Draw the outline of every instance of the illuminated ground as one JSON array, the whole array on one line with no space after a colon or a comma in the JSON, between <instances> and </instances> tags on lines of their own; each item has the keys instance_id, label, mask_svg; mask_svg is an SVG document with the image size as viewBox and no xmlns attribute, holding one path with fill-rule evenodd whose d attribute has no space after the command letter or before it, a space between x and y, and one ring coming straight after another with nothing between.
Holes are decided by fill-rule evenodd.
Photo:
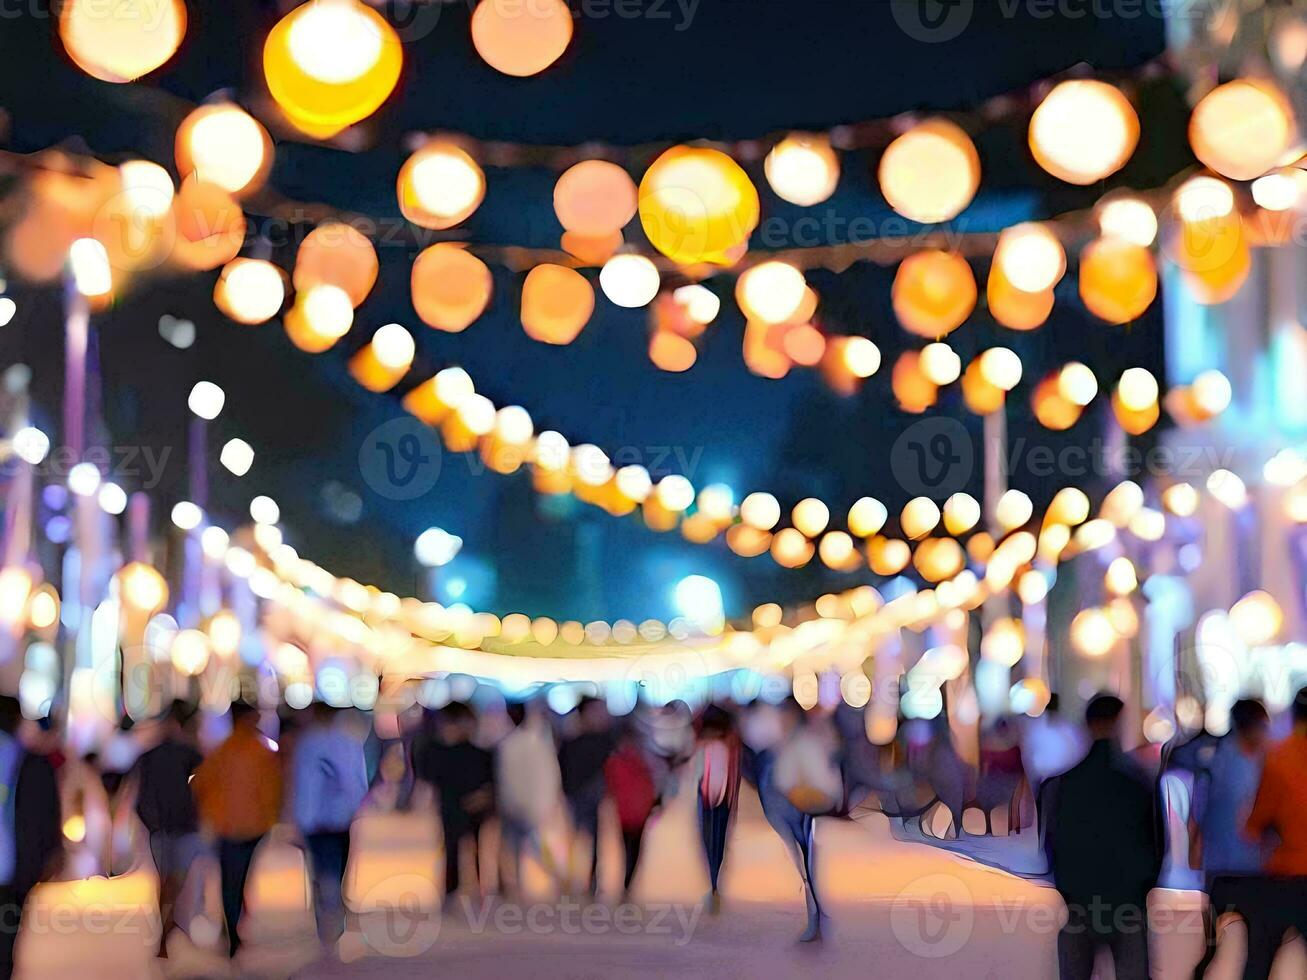
<instances>
[{"instance_id":1,"label":"illuminated ground","mask_svg":"<svg viewBox=\"0 0 1307 980\"><path fill-rule=\"evenodd\" d=\"M28 916L34 927L21 941L20 978L121 977L383 977L404 980L462 968L479 977L566 977L665 976L669 970L722 977L876 976L958 980L1041 980L1055 975L1056 922L1061 906L1053 892L1041 885L921 844L893 840L884 819L875 815L858 823L826 821L820 830L821 865L831 924L823 944L797 945L803 914L797 874L749 795L732 835L724 884L725 906L715 918L698 907L707 883L697 852L689 794L682 794L651 832L632 905L621 905L613 880L597 910L539 895L513 905L473 906L442 918L433 914L438 849L434 824L428 813L367 818L355 831L358 854L349 893L364 912L335 957L323 959L313 938L299 852L285 843L268 846L257 861L245 951L235 972L222 960L182 943L167 964L152 961L153 925L145 912L152 885L147 875L47 886ZM1166 892L1159 903L1158 979L1188 977L1202 938L1192 895ZM1281 959L1276 979L1306 975L1300 947ZM1223 962L1213 978L1237 976L1237 963ZM1240 937L1233 933L1229 951L1237 957ZM615 850L600 857L615 870Z\"/></svg>"}]
</instances>

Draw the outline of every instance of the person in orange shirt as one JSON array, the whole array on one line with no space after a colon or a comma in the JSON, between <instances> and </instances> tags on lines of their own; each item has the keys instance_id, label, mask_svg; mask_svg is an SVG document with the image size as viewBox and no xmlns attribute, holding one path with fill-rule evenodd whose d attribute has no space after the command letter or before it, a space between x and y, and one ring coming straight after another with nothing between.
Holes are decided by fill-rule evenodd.
<instances>
[{"instance_id":1,"label":"person in orange shirt","mask_svg":"<svg viewBox=\"0 0 1307 980\"><path fill-rule=\"evenodd\" d=\"M1306 686L1298 692L1293 705L1293 734L1268 753L1256 797L1246 824L1246 832L1253 841L1260 841L1272 830L1279 839L1265 870L1270 877L1259 881L1259 907L1248 914L1249 950L1244 973L1245 979L1269 977L1275 956L1287 930L1292 927L1307 937L1307 690Z\"/></svg>"},{"instance_id":2,"label":"person in orange shirt","mask_svg":"<svg viewBox=\"0 0 1307 980\"><path fill-rule=\"evenodd\" d=\"M199 767L191 783L203 827L217 838L223 908L229 943L229 955L234 957L240 945L239 922L243 907L246 882L255 852L262 839L277 823L281 807L283 786L282 766L276 752L258 730L258 711L247 703L232 703L232 733Z\"/></svg>"}]
</instances>

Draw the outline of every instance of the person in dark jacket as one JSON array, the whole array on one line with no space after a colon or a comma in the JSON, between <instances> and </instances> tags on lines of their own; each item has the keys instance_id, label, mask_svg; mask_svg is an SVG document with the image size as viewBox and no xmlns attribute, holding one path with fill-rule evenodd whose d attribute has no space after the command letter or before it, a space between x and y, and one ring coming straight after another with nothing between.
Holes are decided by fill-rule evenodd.
<instances>
[{"instance_id":1,"label":"person in dark jacket","mask_svg":"<svg viewBox=\"0 0 1307 980\"><path fill-rule=\"evenodd\" d=\"M62 825L59 797L53 766L44 756L27 750L18 736L22 718L18 699L0 695L0 792L4 793L0 808L0 980L6 980L13 975L15 945L24 904L31 889L46 877L60 849Z\"/></svg>"},{"instance_id":2,"label":"person in dark jacket","mask_svg":"<svg viewBox=\"0 0 1307 980\"><path fill-rule=\"evenodd\" d=\"M483 824L494 808L493 753L472 743L476 730L476 716L467 704L452 702L439 711L434 732L420 736L414 747L414 770L417 777L432 784L437 792L445 853L445 893L447 900L457 893L461 884L459 861L461 847L466 842L471 849L474 869L479 866L479 836Z\"/></svg>"},{"instance_id":3,"label":"person in dark jacket","mask_svg":"<svg viewBox=\"0 0 1307 980\"><path fill-rule=\"evenodd\" d=\"M598 860L599 808L606 794L605 765L614 748L614 739L610 716L603 702L593 698L583 698L576 709L575 720L578 727L560 746L559 757L562 787L572 823L574 835L589 838L591 855L586 891L593 896L597 888Z\"/></svg>"},{"instance_id":4,"label":"person in dark jacket","mask_svg":"<svg viewBox=\"0 0 1307 980\"><path fill-rule=\"evenodd\" d=\"M1093 741L1086 759L1044 786L1048 818L1045 845L1055 885L1067 904L1068 918L1057 941L1061 980L1090 980L1098 947L1106 946L1111 950L1118 980L1147 980L1149 972L1147 897L1159 878L1163 849L1154 782L1139 765L1121 751L1118 726L1124 705L1116 696L1100 695L1090 701L1085 718Z\"/></svg>"},{"instance_id":5,"label":"person in dark jacket","mask_svg":"<svg viewBox=\"0 0 1307 980\"><path fill-rule=\"evenodd\" d=\"M204 760L185 730L193 710L186 702L178 700L172 703L162 722L162 737L158 743L139 757L134 768L137 787L136 811L148 834L150 847L159 881L161 953L166 954L166 938L175 924L174 907L183 887L189 867L201 851L198 815L190 785L191 778Z\"/></svg>"}]
</instances>

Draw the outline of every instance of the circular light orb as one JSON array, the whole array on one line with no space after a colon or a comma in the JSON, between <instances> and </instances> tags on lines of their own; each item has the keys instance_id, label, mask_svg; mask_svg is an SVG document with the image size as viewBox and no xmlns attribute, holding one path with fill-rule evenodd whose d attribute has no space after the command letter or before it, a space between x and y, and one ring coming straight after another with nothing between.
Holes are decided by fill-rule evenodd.
<instances>
[{"instance_id":1,"label":"circular light orb","mask_svg":"<svg viewBox=\"0 0 1307 980\"><path fill-rule=\"evenodd\" d=\"M573 34L572 13L565 0L531 0L527 4L517 0L480 0L470 21L473 46L484 61L499 72L510 76L525 77L540 73L559 59L567 48Z\"/></svg>"},{"instance_id":2,"label":"circular light orb","mask_svg":"<svg viewBox=\"0 0 1307 980\"><path fill-rule=\"evenodd\" d=\"M759 221L760 207L757 191L743 169L726 154L710 148L675 146L653 161L640 183L638 209L645 234L657 250L680 264L725 263L729 252L745 244Z\"/></svg>"},{"instance_id":3,"label":"circular light orb","mask_svg":"<svg viewBox=\"0 0 1307 980\"><path fill-rule=\"evenodd\" d=\"M1055 300L1052 288L1032 293L1018 289L1008 281L1002 267L996 262L991 266L987 282L987 301L989 313L1000 324L1010 329L1022 331L1034 330L1043 325L1051 314Z\"/></svg>"},{"instance_id":4,"label":"circular light orb","mask_svg":"<svg viewBox=\"0 0 1307 980\"><path fill-rule=\"evenodd\" d=\"M1223 373L1215 369L1209 369L1196 376L1191 385L1191 391L1194 401L1205 415L1210 418L1221 414L1230 406L1233 392L1230 381Z\"/></svg>"},{"instance_id":5,"label":"circular light orb","mask_svg":"<svg viewBox=\"0 0 1307 980\"><path fill-rule=\"evenodd\" d=\"M1023 373L1020 359L1016 353L1006 347L995 347L987 350L980 356L979 369L984 380L1002 391L1011 391L1020 381Z\"/></svg>"},{"instance_id":6,"label":"circular light orb","mask_svg":"<svg viewBox=\"0 0 1307 980\"><path fill-rule=\"evenodd\" d=\"M852 335L844 340L841 353L843 364L854 377L863 379L873 376L879 369L882 361L881 352L875 343L868 338Z\"/></svg>"},{"instance_id":7,"label":"circular light orb","mask_svg":"<svg viewBox=\"0 0 1307 980\"><path fill-rule=\"evenodd\" d=\"M225 443L220 453L220 462L229 472L238 477L246 475L254 463L254 451L247 441L239 438L234 438Z\"/></svg>"},{"instance_id":8,"label":"circular light orb","mask_svg":"<svg viewBox=\"0 0 1307 980\"><path fill-rule=\"evenodd\" d=\"M998 523L1006 530L1011 531L1024 525L1031 519L1033 512L1033 505L1029 496L1020 490L1010 489L1001 496L996 507L995 514Z\"/></svg>"},{"instance_id":9,"label":"circular light orb","mask_svg":"<svg viewBox=\"0 0 1307 980\"><path fill-rule=\"evenodd\" d=\"M160 609L167 603L169 592L166 581L159 571L149 564L141 562L132 562L123 566L117 574L120 594L124 602L137 610L149 613Z\"/></svg>"},{"instance_id":10,"label":"circular light orb","mask_svg":"<svg viewBox=\"0 0 1307 980\"><path fill-rule=\"evenodd\" d=\"M401 168L397 184L397 194L401 211L408 220L420 226L436 230L448 229L464 221L477 210L485 196L485 177L480 167L468 152L448 140L435 140L413 153Z\"/></svg>"},{"instance_id":11,"label":"circular light orb","mask_svg":"<svg viewBox=\"0 0 1307 980\"><path fill-rule=\"evenodd\" d=\"M298 250L292 280L297 291L304 292L323 284L337 287L346 293L352 306L357 308L366 299L378 279L379 263L375 248L368 237L351 225L339 222L330 222L317 227L305 237Z\"/></svg>"},{"instance_id":12,"label":"circular light orb","mask_svg":"<svg viewBox=\"0 0 1307 980\"><path fill-rule=\"evenodd\" d=\"M1003 275L1015 288L1027 293L1041 293L1051 289L1060 281L1066 270L1066 255L1060 241L1045 225L1035 222L1027 222L1010 227L1001 233L993 261L1001 268Z\"/></svg>"},{"instance_id":13,"label":"circular light orb","mask_svg":"<svg viewBox=\"0 0 1307 980\"><path fill-rule=\"evenodd\" d=\"M938 525L941 518L940 508L931 500L925 497L916 497L909 501L904 507L900 515L900 525L903 532L908 538L915 540L928 534Z\"/></svg>"},{"instance_id":14,"label":"circular light orb","mask_svg":"<svg viewBox=\"0 0 1307 980\"><path fill-rule=\"evenodd\" d=\"M678 287L673 293L673 298L685 311L688 316L694 323L704 326L712 323L720 313L721 299L711 290L697 283Z\"/></svg>"},{"instance_id":15,"label":"circular light orb","mask_svg":"<svg viewBox=\"0 0 1307 980\"><path fill-rule=\"evenodd\" d=\"M383 367L393 369L405 369L411 364L416 351L414 337L399 323L392 323L383 326L374 333L371 343L374 354Z\"/></svg>"},{"instance_id":16,"label":"circular light orb","mask_svg":"<svg viewBox=\"0 0 1307 980\"><path fill-rule=\"evenodd\" d=\"M1098 210L1098 220L1100 232L1104 237L1118 238L1143 247L1150 247L1156 239L1158 231L1157 215L1151 206L1144 201L1131 197L1117 197L1102 203Z\"/></svg>"},{"instance_id":17,"label":"circular light orb","mask_svg":"<svg viewBox=\"0 0 1307 980\"><path fill-rule=\"evenodd\" d=\"M188 397L188 409L202 419L210 421L217 418L225 404L225 393L221 387L211 381L200 381L194 385Z\"/></svg>"},{"instance_id":18,"label":"circular light orb","mask_svg":"<svg viewBox=\"0 0 1307 980\"><path fill-rule=\"evenodd\" d=\"M1122 168L1132 155L1138 143L1140 130L1138 117L1132 105L1120 90L1109 84L1093 80L1071 80L1060 83L1052 89L1032 115L1028 134L1031 151L1039 165L1050 174L1071 184L1088 185L1104 179Z\"/></svg>"},{"instance_id":19,"label":"circular light orb","mask_svg":"<svg viewBox=\"0 0 1307 980\"><path fill-rule=\"evenodd\" d=\"M317 336L332 342L344 336L352 326L354 318L353 306L347 293L339 287L324 284L314 286L300 294L295 311L302 317L305 326ZM288 317L287 326L292 324Z\"/></svg>"},{"instance_id":20,"label":"circular light orb","mask_svg":"<svg viewBox=\"0 0 1307 980\"><path fill-rule=\"evenodd\" d=\"M749 269L737 280L736 297L742 311L750 318L766 323L783 323L795 316L804 302L807 283L803 273L788 263L777 261L767 261Z\"/></svg>"},{"instance_id":21,"label":"circular light orb","mask_svg":"<svg viewBox=\"0 0 1307 980\"><path fill-rule=\"evenodd\" d=\"M774 146L764 161L764 171L769 184L774 192L785 201L804 207L816 205L828 199L835 191L840 175L840 166L838 157L825 136L795 133L788 136Z\"/></svg>"},{"instance_id":22,"label":"circular light orb","mask_svg":"<svg viewBox=\"0 0 1307 980\"><path fill-rule=\"evenodd\" d=\"M656 297L661 284L661 277L655 265L645 256L634 254L621 254L613 257L606 262L600 273L600 285L607 298L616 305L626 308L638 308L646 306Z\"/></svg>"},{"instance_id":23,"label":"circular light orb","mask_svg":"<svg viewBox=\"0 0 1307 980\"><path fill-rule=\"evenodd\" d=\"M532 269L523 283L521 299L521 322L527 335L540 342L558 345L564 345L572 342L588 322L593 312L595 299L593 289L588 280L576 270L552 264L541 264Z\"/></svg>"},{"instance_id":24,"label":"circular light orb","mask_svg":"<svg viewBox=\"0 0 1307 980\"><path fill-rule=\"evenodd\" d=\"M891 142L880 162L878 176L882 193L893 209L904 217L923 223L936 223L952 219L971 203L979 186L980 164L973 142L961 128L946 120L934 119L921 123Z\"/></svg>"},{"instance_id":25,"label":"circular light orb","mask_svg":"<svg viewBox=\"0 0 1307 980\"><path fill-rule=\"evenodd\" d=\"M1182 219L1189 223L1198 223L1220 219L1232 214L1235 204L1234 194L1230 186L1222 180L1206 176L1197 176L1188 180L1176 191L1175 205Z\"/></svg>"},{"instance_id":26,"label":"circular light orb","mask_svg":"<svg viewBox=\"0 0 1307 980\"><path fill-rule=\"evenodd\" d=\"M1246 594L1231 607L1229 614L1230 624L1239 638L1249 647L1269 645L1275 641L1283 626L1283 612L1277 600L1267 591L1258 590Z\"/></svg>"},{"instance_id":27,"label":"circular light orb","mask_svg":"<svg viewBox=\"0 0 1307 980\"><path fill-rule=\"evenodd\" d=\"M1064 431L1077 423L1082 415L1082 408L1063 397L1058 386L1058 376L1054 375L1044 379L1037 384L1031 396L1032 404L1037 420L1047 428L1056 431Z\"/></svg>"},{"instance_id":28,"label":"circular light orb","mask_svg":"<svg viewBox=\"0 0 1307 980\"><path fill-rule=\"evenodd\" d=\"M200 675L208 665L210 653L208 637L200 630L188 629L179 631L174 637L170 650L170 658L173 666L178 673L184 676L191 677Z\"/></svg>"},{"instance_id":29,"label":"circular light orb","mask_svg":"<svg viewBox=\"0 0 1307 980\"><path fill-rule=\"evenodd\" d=\"M1157 404L1159 388L1156 378L1146 368L1134 367L1126 370L1122 375L1118 384L1117 394L1123 407L1131 411L1138 412L1144 411Z\"/></svg>"},{"instance_id":30,"label":"circular light orb","mask_svg":"<svg viewBox=\"0 0 1307 980\"><path fill-rule=\"evenodd\" d=\"M1149 249L1121 238L1105 237L1093 242L1082 252L1080 262L1079 291L1086 308L1097 317L1113 324L1122 324L1138 319L1149 308L1158 293L1158 280L1156 263Z\"/></svg>"},{"instance_id":31,"label":"circular light orb","mask_svg":"<svg viewBox=\"0 0 1307 980\"><path fill-rule=\"evenodd\" d=\"M919 367L923 374L933 383L939 386L950 384L958 379L961 373L961 358L947 343L935 342L922 349L919 362Z\"/></svg>"},{"instance_id":32,"label":"circular light orb","mask_svg":"<svg viewBox=\"0 0 1307 980\"><path fill-rule=\"evenodd\" d=\"M107 513L113 515L121 515L126 509L129 500L126 493L118 484L106 482L101 485L98 495L98 501L102 509Z\"/></svg>"},{"instance_id":33,"label":"circular light orb","mask_svg":"<svg viewBox=\"0 0 1307 980\"><path fill-rule=\"evenodd\" d=\"M239 258L231 261L223 269L214 291L214 303L227 317L241 324L254 325L264 323L279 313L285 300L285 283L281 270L266 260Z\"/></svg>"},{"instance_id":34,"label":"circular light orb","mask_svg":"<svg viewBox=\"0 0 1307 980\"><path fill-rule=\"evenodd\" d=\"M483 261L464 248L448 243L438 243L422 251L414 261L411 274L411 292L413 305L420 319L429 326L448 332L461 332L478 319L489 305L493 291L493 279L491 271Z\"/></svg>"},{"instance_id":35,"label":"circular light orb","mask_svg":"<svg viewBox=\"0 0 1307 980\"><path fill-rule=\"evenodd\" d=\"M172 178L163 167L153 162L144 160L134 160L123 163L119 167L122 193L127 197L130 213L135 217L157 220L168 214L176 193Z\"/></svg>"},{"instance_id":36,"label":"circular light orb","mask_svg":"<svg viewBox=\"0 0 1307 980\"><path fill-rule=\"evenodd\" d=\"M651 334L648 352L651 362L661 370L673 373L688 371L697 362L698 352L694 344L685 337L670 331L658 330Z\"/></svg>"},{"instance_id":37,"label":"circular light orb","mask_svg":"<svg viewBox=\"0 0 1307 980\"><path fill-rule=\"evenodd\" d=\"M250 517L258 524L265 525L274 525L280 522L280 509L276 502L271 498L265 495L258 495L252 499L249 508Z\"/></svg>"},{"instance_id":38,"label":"circular light orb","mask_svg":"<svg viewBox=\"0 0 1307 980\"><path fill-rule=\"evenodd\" d=\"M979 502L969 494L960 492L952 495L946 500L942 511L946 529L951 535L961 535L974 528L982 516Z\"/></svg>"},{"instance_id":39,"label":"circular light orb","mask_svg":"<svg viewBox=\"0 0 1307 980\"><path fill-rule=\"evenodd\" d=\"M240 206L225 189L192 176L184 181L174 200L173 211L177 233L173 255L180 264L196 270L214 269L236 257L245 241L246 221Z\"/></svg>"},{"instance_id":40,"label":"circular light orb","mask_svg":"<svg viewBox=\"0 0 1307 980\"><path fill-rule=\"evenodd\" d=\"M827 528L829 523L830 511L826 504L815 498L806 498L796 504L791 515L794 526L809 538L814 538Z\"/></svg>"},{"instance_id":41,"label":"circular light orb","mask_svg":"<svg viewBox=\"0 0 1307 980\"><path fill-rule=\"evenodd\" d=\"M1098 394L1098 381L1092 370L1085 364L1078 362L1070 362L1062 368L1057 377L1058 394L1072 404L1081 407L1089 405Z\"/></svg>"},{"instance_id":42,"label":"circular light orb","mask_svg":"<svg viewBox=\"0 0 1307 980\"><path fill-rule=\"evenodd\" d=\"M811 541L795 528L785 528L773 536L771 544L771 553L775 561L783 567L797 568L807 564L813 556L815 549Z\"/></svg>"},{"instance_id":43,"label":"circular light orb","mask_svg":"<svg viewBox=\"0 0 1307 980\"><path fill-rule=\"evenodd\" d=\"M357 0L312 0L290 11L270 32L263 50L264 73L270 93L292 124L313 137L326 139L372 115L387 99L399 80L403 60L401 40L383 16Z\"/></svg>"},{"instance_id":44,"label":"circular light orb","mask_svg":"<svg viewBox=\"0 0 1307 980\"><path fill-rule=\"evenodd\" d=\"M974 275L967 261L957 254L936 250L929 250L914 254L902 262L896 274L892 289L892 302L895 314L903 328L916 335L933 339L944 336L961 326L975 309L978 293Z\"/></svg>"},{"instance_id":45,"label":"circular light orb","mask_svg":"<svg viewBox=\"0 0 1307 980\"><path fill-rule=\"evenodd\" d=\"M1219 86L1207 94L1195 107L1190 119L1189 140L1196 156L1213 171L1235 180L1253 180L1282 163L1296 136L1291 107L1280 91L1270 83L1245 79L1239 79Z\"/></svg>"},{"instance_id":46,"label":"circular light orb","mask_svg":"<svg viewBox=\"0 0 1307 980\"><path fill-rule=\"evenodd\" d=\"M1111 618L1104 609L1096 607L1091 607L1076 614L1071 623L1069 635L1072 646L1085 657L1098 658L1107 655L1116 643L1119 637Z\"/></svg>"},{"instance_id":47,"label":"circular light orb","mask_svg":"<svg viewBox=\"0 0 1307 980\"><path fill-rule=\"evenodd\" d=\"M858 537L867 537L877 533L882 529L888 518L888 511L883 503L871 497L862 497L849 508L847 523L849 530Z\"/></svg>"},{"instance_id":48,"label":"circular light orb","mask_svg":"<svg viewBox=\"0 0 1307 980\"><path fill-rule=\"evenodd\" d=\"M776 497L767 492L754 492L746 496L740 506L740 517L745 524L762 531L770 530L780 521L781 509Z\"/></svg>"},{"instance_id":49,"label":"circular light orb","mask_svg":"<svg viewBox=\"0 0 1307 980\"><path fill-rule=\"evenodd\" d=\"M1294 168L1284 168L1262 176L1251 184L1252 195L1255 203L1264 210L1278 212L1285 211L1295 208L1302 202L1307 191L1307 172Z\"/></svg>"},{"instance_id":50,"label":"circular light orb","mask_svg":"<svg viewBox=\"0 0 1307 980\"><path fill-rule=\"evenodd\" d=\"M50 440L48 435L41 430L31 426L25 426L17 431L12 438L11 445L14 453L22 460L30 465L39 465L46 457L50 448Z\"/></svg>"},{"instance_id":51,"label":"circular light orb","mask_svg":"<svg viewBox=\"0 0 1307 980\"><path fill-rule=\"evenodd\" d=\"M60 13L59 35L71 59L86 73L100 80L113 83L131 82L157 69L171 59L183 40L187 25L187 11L183 0L120 0L107 4L93 0L65 0Z\"/></svg>"},{"instance_id":52,"label":"circular light orb","mask_svg":"<svg viewBox=\"0 0 1307 980\"><path fill-rule=\"evenodd\" d=\"M194 174L201 180L212 183L237 196L259 189L272 165L273 148L271 139L262 125L249 114L234 104L223 103L201 106L187 116L178 129L175 142L175 151L178 169L183 179Z\"/></svg>"},{"instance_id":53,"label":"circular light orb","mask_svg":"<svg viewBox=\"0 0 1307 980\"><path fill-rule=\"evenodd\" d=\"M847 533L840 531L832 531L822 536L818 548L818 552L823 564L832 569L839 570L849 568L851 562L857 562L855 547L852 539Z\"/></svg>"},{"instance_id":54,"label":"circular light orb","mask_svg":"<svg viewBox=\"0 0 1307 980\"><path fill-rule=\"evenodd\" d=\"M638 207L638 193L634 182L626 170L617 164L600 160L587 160L573 165L559 177L554 190L554 210L561 224L568 232L588 238L599 238L620 231L634 216Z\"/></svg>"},{"instance_id":55,"label":"circular light orb","mask_svg":"<svg viewBox=\"0 0 1307 980\"><path fill-rule=\"evenodd\" d=\"M189 531L198 527L203 520L203 512L199 506L190 501L179 501L171 510L171 520L176 527L182 530Z\"/></svg>"}]
</instances>

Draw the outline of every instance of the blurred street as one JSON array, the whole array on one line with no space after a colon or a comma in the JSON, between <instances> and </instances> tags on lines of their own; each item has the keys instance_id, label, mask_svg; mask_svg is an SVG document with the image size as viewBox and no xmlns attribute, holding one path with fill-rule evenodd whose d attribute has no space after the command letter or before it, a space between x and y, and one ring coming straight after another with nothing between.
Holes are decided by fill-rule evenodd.
<instances>
[{"instance_id":1,"label":"blurred street","mask_svg":"<svg viewBox=\"0 0 1307 980\"><path fill-rule=\"evenodd\" d=\"M482 978L537 977L665 976L669 970L728 977L878 974L926 979L1037 980L1053 976L1060 901L1049 888L931 846L894 840L885 817L873 814L854 822L827 820L819 828L819 881L832 922L822 943L798 944L804 909L797 874L748 791L732 835L721 912L713 917L700 904L707 885L687 793L675 799L650 832L630 904L617 899L617 841L608 839L599 859L605 870L599 905L549 897L538 868L527 885L534 894L521 903L462 901L445 917L436 917L438 847L433 816L426 812L365 817L355 826L355 854L349 881L350 901L361 914L335 956L324 958L314 937L300 850L284 843L268 843L256 860L245 931L248 942L233 970L222 958L174 938L170 960L153 961L156 926L147 911L154 884L145 872L116 879L44 886L29 911L19 953L19 977L34 978L241 977L383 977L404 980L462 968ZM1194 894L1156 892L1155 978L1188 978L1201 947L1201 920ZM1232 927L1212 977L1237 978L1242 938ZM1307 976L1301 941L1278 962L1275 980Z\"/></svg>"}]
</instances>

